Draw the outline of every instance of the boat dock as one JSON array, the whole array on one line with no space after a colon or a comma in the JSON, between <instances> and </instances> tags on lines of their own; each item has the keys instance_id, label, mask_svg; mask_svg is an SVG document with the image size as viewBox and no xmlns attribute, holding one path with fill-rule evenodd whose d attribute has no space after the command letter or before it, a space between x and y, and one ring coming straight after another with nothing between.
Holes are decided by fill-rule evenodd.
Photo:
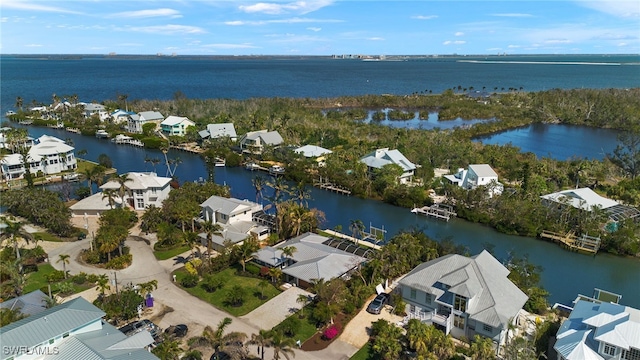
<instances>
[{"instance_id":1,"label":"boat dock","mask_svg":"<svg viewBox=\"0 0 640 360\"><path fill-rule=\"evenodd\" d=\"M582 252L595 255L599 249L601 241L600 237L594 237L583 234L579 237L578 237L571 231L565 234L544 230L543 230L539 237L549 239L560 244L569 250L573 251Z\"/></svg>"},{"instance_id":2,"label":"boat dock","mask_svg":"<svg viewBox=\"0 0 640 360\"><path fill-rule=\"evenodd\" d=\"M69 127L65 128L66 131L78 134L82 133L81 132L79 128L67 128Z\"/></svg>"},{"instance_id":3,"label":"boat dock","mask_svg":"<svg viewBox=\"0 0 640 360\"><path fill-rule=\"evenodd\" d=\"M204 150L198 147L197 148L195 147L184 145L170 145L170 148L182 151L185 151L194 154L200 154L204 152Z\"/></svg>"},{"instance_id":4,"label":"boat dock","mask_svg":"<svg viewBox=\"0 0 640 360\"><path fill-rule=\"evenodd\" d=\"M120 134L110 140L116 144L123 144L136 146L140 147L144 147L144 144L139 140L135 139L131 137Z\"/></svg>"},{"instance_id":5,"label":"boat dock","mask_svg":"<svg viewBox=\"0 0 640 360\"><path fill-rule=\"evenodd\" d=\"M417 207L412 209L411 212L415 214L431 217L442 220L449 221L451 217L457 216L457 214L453 211L453 207L449 205L441 204L433 204L435 205L421 207L419 208Z\"/></svg>"},{"instance_id":6,"label":"boat dock","mask_svg":"<svg viewBox=\"0 0 640 360\"><path fill-rule=\"evenodd\" d=\"M345 195L351 195L351 191L347 189L345 189L337 185L333 184L329 182L323 182L321 177L320 182L316 182L312 185L321 189L330 191Z\"/></svg>"},{"instance_id":7,"label":"boat dock","mask_svg":"<svg viewBox=\"0 0 640 360\"><path fill-rule=\"evenodd\" d=\"M379 250L382 248L381 246L367 241L361 240L345 234L329 229L324 229L322 231L334 237L348 240L353 242L358 245L374 249Z\"/></svg>"}]
</instances>

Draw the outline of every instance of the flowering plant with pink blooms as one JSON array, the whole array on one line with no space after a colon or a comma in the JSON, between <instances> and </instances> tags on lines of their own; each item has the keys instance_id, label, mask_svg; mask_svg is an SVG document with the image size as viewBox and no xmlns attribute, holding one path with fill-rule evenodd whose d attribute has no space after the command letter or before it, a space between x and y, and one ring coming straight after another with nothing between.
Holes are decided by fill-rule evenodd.
<instances>
[{"instance_id":1,"label":"flowering plant with pink blooms","mask_svg":"<svg viewBox=\"0 0 640 360\"><path fill-rule=\"evenodd\" d=\"M330 340L334 338L339 334L340 330L340 328L336 325L334 324L329 327L324 331L323 336L326 340Z\"/></svg>"}]
</instances>

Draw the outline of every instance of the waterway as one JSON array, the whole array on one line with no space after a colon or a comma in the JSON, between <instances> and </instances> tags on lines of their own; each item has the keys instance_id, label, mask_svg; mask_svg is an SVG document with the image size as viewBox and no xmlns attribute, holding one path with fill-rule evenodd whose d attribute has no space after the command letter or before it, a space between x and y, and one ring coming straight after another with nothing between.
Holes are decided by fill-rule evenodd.
<instances>
[{"instance_id":1,"label":"waterway","mask_svg":"<svg viewBox=\"0 0 640 360\"><path fill-rule=\"evenodd\" d=\"M323 211L326 216L325 228L333 228L340 225L347 230L352 219L360 219L366 226L385 227L388 239L403 229L418 228L437 240L450 239L465 246L470 254L475 254L487 247L492 247L497 258L503 261L513 255L527 255L532 262L543 267L541 278L543 286L550 292L550 302L560 302L568 304L579 294L591 295L594 286L624 295L621 302L640 309L640 260L623 258L601 253L594 257L566 251L554 244L533 238L506 235L484 226L457 219L446 222L429 219L412 214L408 210L380 202L335 194L313 188L309 205ZM144 162L145 158L163 158L163 154L159 151L114 144L110 142L53 129L32 127L28 129L31 136L37 137L43 134L49 134L63 139L70 138L77 150L85 149L89 153L84 157L95 162L100 154L107 154L112 160L119 173L131 171L154 171L151 164ZM257 174L241 168L216 168L216 182L230 186L232 194L236 198L255 200L255 192L250 180ZM182 163L177 167L176 175L180 181L192 181L207 177L204 164L198 155L173 150L168 153L169 158L181 157ZM161 176L165 175L166 167L160 163L155 170Z\"/></svg>"}]
</instances>

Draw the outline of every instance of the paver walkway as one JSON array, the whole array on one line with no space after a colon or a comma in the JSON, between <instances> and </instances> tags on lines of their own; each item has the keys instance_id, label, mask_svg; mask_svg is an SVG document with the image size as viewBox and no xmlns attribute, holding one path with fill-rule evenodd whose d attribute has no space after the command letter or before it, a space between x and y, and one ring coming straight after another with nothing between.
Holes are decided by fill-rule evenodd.
<instances>
[{"instance_id":1,"label":"paver walkway","mask_svg":"<svg viewBox=\"0 0 640 360\"><path fill-rule=\"evenodd\" d=\"M241 317L250 323L262 329L270 329L281 322L292 314L300 310L301 304L297 302L299 295L304 294L310 299L314 295L298 287L291 287L265 303L251 312Z\"/></svg>"}]
</instances>

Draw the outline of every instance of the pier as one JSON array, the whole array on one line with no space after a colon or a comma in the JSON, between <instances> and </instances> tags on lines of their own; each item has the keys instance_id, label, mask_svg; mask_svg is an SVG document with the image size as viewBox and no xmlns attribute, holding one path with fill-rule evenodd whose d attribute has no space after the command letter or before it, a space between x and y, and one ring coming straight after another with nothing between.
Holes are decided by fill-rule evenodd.
<instances>
[{"instance_id":1,"label":"pier","mask_svg":"<svg viewBox=\"0 0 640 360\"><path fill-rule=\"evenodd\" d=\"M144 147L144 143L142 141L135 139L131 137L120 134L119 134L114 138L110 140L116 144L123 144L136 146L140 147Z\"/></svg>"},{"instance_id":2,"label":"pier","mask_svg":"<svg viewBox=\"0 0 640 360\"><path fill-rule=\"evenodd\" d=\"M443 220L448 221L453 217L458 215L453 211L453 207L449 205L441 204L433 204L435 205L420 207L421 208L416 207L411 210L412 213L425 216Z\"/></svg>"},{"instance_id":3,"label":"pier","mask_svg":"<svg viewBox=\"0 0 640 360\"><path fill-rule=\"evenodd\" d=\"M170 148L182 151L185 151L194 154L200 154L204 152L204 150L198 147L194 146L184 145L170 145Z\"/></svg>"},{"instance_id":4,"label":"pier","mask_svg":"<svg viewBox=\"0 0 640 360\"><path fill-rule=\"evenodd\" d=\"M582 252L595 255L599 249L601 241L600 237L594 237L583 234L579 237L578 237L571 231L565 234L544 230L543 230L539 237L550 239L555 242L559 243L564 247L572 251Z\"/></svg>"},{"instance_id":5,"label":"pier","mask_svg":"<svg viewBox=\"0 0 640 360\"><path fill-rule=\"evenodd\" d=\"M68 128L68 127L64 129L68 132L77 133L75 134L80 134L81 132L79 128Z\"/></svg>"},{"instance_id":6,"label":"pier","mask_svg":"<svg viewBox=\"0 0 640 360\"><path fill-rule=\"evenodd\" d=\"M326 181L324 182L323 183L322 178L320 178L320 181L313 184L313 186L317 187L321 189L330 191L349 196L350 194L351 196L351 191Z\"/></svg>"}]
</instances>

